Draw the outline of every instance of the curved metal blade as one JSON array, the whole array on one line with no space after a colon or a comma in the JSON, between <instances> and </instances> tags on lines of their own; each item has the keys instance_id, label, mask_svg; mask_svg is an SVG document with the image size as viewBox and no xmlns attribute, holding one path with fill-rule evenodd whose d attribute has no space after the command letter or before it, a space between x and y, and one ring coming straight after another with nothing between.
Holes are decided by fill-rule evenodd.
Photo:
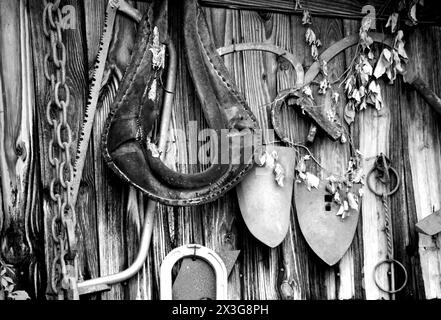
<instances>
[{"instance_id":1,"label":"curved metal blade","mask_svg":"<svg viewBox=\"0 0 441 320\"><path fill-rule=\"evenodd\" d=\"M110 43L112 38L112 34L116 15L117 8L110 0L106 10L103 34L100 43L100 47L97 55L97 59L92 83L90 88L88 100L85 112L83 125L79 137L79 142L76 153L73 176L73 181L71 181L70 191L71 203L75 204L77 198L88 147L98 100L107 57Z\"/></svg>"}]
</instances>

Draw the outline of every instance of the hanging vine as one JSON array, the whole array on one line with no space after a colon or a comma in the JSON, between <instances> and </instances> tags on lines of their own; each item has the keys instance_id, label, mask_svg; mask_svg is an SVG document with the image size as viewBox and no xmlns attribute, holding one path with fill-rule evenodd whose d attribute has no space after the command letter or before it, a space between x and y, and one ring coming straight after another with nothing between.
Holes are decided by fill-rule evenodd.
<instances>
[{"instance_id":1,"label":"hanging vine","mask_svg":"<svg viewBox=\"0 0 441 320\"><path fill-rule=\"evenodd\" d=\"M408 56L405 50L404 33L399 27L399 12L394 12L390 16L386 24L394 38L393 46L391 50L384 48L378 58L375 57L372 46L374 42L369 32L373 23L371 16L367 15L362 19L359 31L359 41L356 47L354 55L348 67L338 79L332 83L329 79L329 72L326 60L320 61L320 73L321 79L318 83L318 94L323 95L331 89L331 108L326 111L327 116L330 121L338 121L337 108L340 97L334 86L344 87L346 99L343 117L349 127L355 120L357 112L361 112L369 106L381 110L383 106L383 102L379 80L384 74L392 85L398 74L405 74L405 65L408 61ZM350 209L359 210L358 204L363 194L362 187L356 193L353 188L354 184L364 184L365 175L362 166L363 154L353 147L351 136L347 133L353 156L349 160L346 171L343 176L334 174L323 167L306 146L292 143L293 147L307 149L307 155L301 156L298 161L295 169L296 173L296 183L304 183L309 190L319 187L320 179L312 173L307 171L307 162L313 160L321 169L329 174L326 180L326 189L333 197L333 201L341 206L336 214L344 219L349 215ZM312 28L312 19L309 10L303 8L298 0L296 2L296 8L303 10L302 24L306 27L305 40L311 49L311 55L314 61L319 61L318 48L322 45ZM408 19L407 24L416 24L416 8L421 1L400 1L399 11L408 10ZM313 90L307 84L302 89L303 94L314 101ZM342 144L347 141L345 133L341 139Z\"/></svg>"}]
</instances>

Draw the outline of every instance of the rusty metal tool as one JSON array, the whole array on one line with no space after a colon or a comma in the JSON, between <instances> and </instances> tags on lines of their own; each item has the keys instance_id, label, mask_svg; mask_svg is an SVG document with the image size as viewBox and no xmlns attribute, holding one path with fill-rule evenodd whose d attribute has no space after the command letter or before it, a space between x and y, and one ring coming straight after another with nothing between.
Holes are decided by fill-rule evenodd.
<instances>
[{"instance_id":1,"label":"rusty metal tool","mask_svg":"<svg viewBox=\"0 0 441 320\"><path fill-rule=\"evenodd\" d=\"M295 88L284 90L278 93L277 97L274 99L275 103L272 109L272 123L278 135L283 131L281 128L280 122L281 105L286 102L289 106L296 101L295 96L299 93L299 89L305 84L305 79L304 70L302 65L295 55L285 49L275 45L267 43L259 43L252 42L248 43L244 43L234 44L216 49L220 56L236 52L249 51L258 51L269 52L283 58L291 64L296 74L296 83ZM307 141L312 144L317 131L317 126L327 134L331 139L336 140L342 135L341 129L334 123L328 120L322 112L321 108L317 107L312 104L302 105L302 112L313 121L310 128Z\"/></svg>"},{"instance_id":2,"label":"rusty metal tool","mask_svg":"<svg viewBox=\"0 0 441 320\"><path fill-rule=\"evenodd\" d=\"M243 218L250 232L260 241L272 248L278 246L285 238L290 226L292 193L294 184L295 152L294 148L288 147L267 145L265 147L267 154L277 153L278 160L285 172L283 187L275 181L274 169L270 163L266 163L263 167L255 166L247 177L236 188L239 205Z\"/></svg>"},{"instance_id":3,"label":"rusty metal tool","mask_svg":"<svg viewBox=\"0 0 441 320\"><path fill-rule=\"evenodd\" d=\"M123 12L137 21L141 20L141 15L138 10L129 5L125 0L109 0L105 13L104 30L101 39L94 71L93 80L90 86L89 96L84 116L84 120L82 126L79 136L79 143L77 149L73 171L73 175L70 187L70 192L71 202L75 205L78 194L80 185L91 134L98 101L108 53L113 31L117 11Z\"/></svg>"},{"instance_id":4,"label":"rusty metal tool","mask_svg":"<svg viewBox=\"0 0 441 320\"><path fill-rule=\"evenodd\" d=\"M148 254L154 222L154 214L156 211L157 202L150 200L147 205L144 224L142 231L137 257L128 268L115 274L108 275L78 283L78 289L82 295L109 289L109 285L124 281L134 276L143 266ZM167 79L164 96L159 137L159 147L165 150L167 139L175 87L176 82L177 54L173 43L170 41L167 45L170 63L169 69L167 73ZM164 152L161 156L162 160L165 156Z\"/></svg>"},{"instance_id":5,"label":"rusty metal tool","mask_svg":"<svg viewBox=\"0 0 441 320\"><path fill-rule=\"evenodd\" d=\"M437 210L439 211L435 211L431 214L420 221L416 224L416 230L420 233L431 236L434 236L440 233L441 233L441 210Z\"/></svg>"},{"instance_id":6,"label":"rusty metal tool","mask_svg":"<svg viewBox=\"0 0 441 320\"><path fill-rule=\"evenodd\" d=\"M275 100L275 104L271 112L273 127L278 136L284 141L288 143L290 142L289 135L283 126L283 122L281 118L282 112L282 108L285 104L289 106L300 106L303 114L305 114L312 122L307 139L307 143L312 143L315 137L318 126L323 132L325 132L330 139L335 140L339 139L342 136L343 132L342 126L329 120L325 115L322 107L318 107L312 99L306 98L302 92L297 88L292 89L284 90L279 93Z\"/></svg>"},{"instance_id":7,"label":"rusty metal tool","mask_svg":"<svg viewBox=\"0 0 441 320\"><path fill-rule=\"evenodd\" d=\"M354 238L361 210L349 209L349 214L344 220L336 214L341 206L333 201L333 196L327 192L325 183L321 182L316 190L314 187L308 190L305 184L296 184L294 189L296 212L300 228L309 246L317 255L321 259L331 267L340 261L349 248ZM357 195L361 185L354 185L350 190Z\"/></svg>"},{"instance_id":8,"label":"rusty metal tool","mask_svg":"<svg viewBox=\"0 0 441 320\"><path fill-rule=\"evenodd\" d=\"M242 216L250 232L260 241L270 247L275 247L283 241L289 229L290 223L291 202L294 179L295 152L291 147L272 146L266 145L265 149L267 153L277 152L279 160L286 172L285 182L283 187L279 186L274 179L273 168L267 165L263 167L255 167L251 171L236 188L236 191ZM296 74L296 88L300 88L303 84L304 80L304 70L300 62L294 54L276 45L264 43L241 43L222 47L217 49L218 54L222 56L236 52L249 51L258 51L269 52L285 59L292 65Z\"/></svg>"},{"instance_id":9,"label":"rusty metal tool","mask_svg":"<svg viewBox=\"0 0 441 320\"><path fill-rule=\"evenodd\" d=\"M187 257L197 257L206 261L214 270L216 278L216 300L227 300L227 294L228 274L226 266L218 254L209 248L196 244L189 244L174 249L165 257L161 265L160 272L160 300L172 300L173 296L172 291L172 269L176 262Z\"/></svg>"},{"instance_id":10,"label":"rusty metal tool","mask_svg":"<svg viewBox=\"0 0 441 320\"><path fill-rule=\"evenodd\" d=\"M320 71L320 61L329 61L334 57L348 48L359 43L359 34L353 34L342 39L329 47L321 54L318 62L316 62L310 67L305 75L305 84L311 83ZM411 69L406 72L403 77L404 82L410 84L435 111L441 116L441 99L415 71ZM426 234L433 235L441 232L441 220L439 212L435 212L418 223L417 226L417 231ZM393 39L380 33L371 32L369 35L373 40L375 42L380 43L389 47L393 47Z\"/></svg>"},{"instance_id":11,"label":"rusty metal tool","mask_svg":"<svg viewBox=\"0 0 441 320\"><path fill-rule=\"evenodd\" d=\"M154 222L154 214L156 211L156 202L150 200L147 205L146 213L137 256L130 266L126 269L117 273L83 281L78 283L78 290L80 295L83 295L111 289L109 285L121 282L131 278L142 268L147 257L149 249ZM168 132L176 81L177 58L177 54L173 44L170 40L167 44L167 51L169 58L169 67L167 73L167 78L165 86L159 136L159 147L164 151L168 136ZM138 23L141 19L141 15L137 10L130 6L124 1L120 1L120 10L128 15ZM160 156L165 157L165 153Z\"/></svg>"},{"instance_id":12,"label":"rusty metal tool","mask_svg":"<svg viewBox=\"0 0 441 320\"><path fill-rule=\"evenodd\" d=\"M385 220L385 229L387 240L387 253L385 259L377 263L374 269L374 280L378 288L382 291L390 294L392 299L395 299L395 294L401 291L406 287L408 280L408 274L404 265L399 261L394 258L392 219L389 210L387 198L398 191L400 184L400 179L397 171L390 165L390 161L382 153L377 158L374 166L367 175L366 179L369 190L377 196L382 198ZM390 191L381 193L375 189L371 177L374 176L377 181L384 183L386 174L385 175L385 170L395 177L395 185L391 187ZM389 289L382 287L378 278L379 268L386 264L390 264L390 272L388 272L390 287ZM402 271L404 275L403 283L397 288L395 281L395 266L398 266ZM391 184L392 180L391 178L386 184Z\"/></svg>"},{"instance_id":13,"label":"rusty metal tool","mask_svg":"<svg viewBox=\"0 0 441 320\"><path fill-rule=\"evenodd\" d=\"M266 166L262 168L254 168L236 188L239 203L242 215L249 230L256 238L270 247L275 247L283 241L289 228L290 222L291 202L294 178L294 170L295 154L293 149L289 147L279 147L266 146L267 152L276 151L286 172L286 184L282 187L278 186L274 180L272 168ZM297 57L290 52L276 45L265 43L239 43L217 49L218 54L222 56L236 52L249 51L260 51L272 53L288 61L292 66L296 74L296 83L295 88L280 92L276 98L272 111L272 123L278 135L283 139L283 127L280 120L281 108L281 103L293 97L294 93L298 92L304 83L304 69ZM332 138L336 139L341 136L341 131L335 123L331 123L320 111L317 107L305 105L303 110L313 121L310 131L310 142L312 142L317 130L316 124Z\"/></svg>"}]
</instances>

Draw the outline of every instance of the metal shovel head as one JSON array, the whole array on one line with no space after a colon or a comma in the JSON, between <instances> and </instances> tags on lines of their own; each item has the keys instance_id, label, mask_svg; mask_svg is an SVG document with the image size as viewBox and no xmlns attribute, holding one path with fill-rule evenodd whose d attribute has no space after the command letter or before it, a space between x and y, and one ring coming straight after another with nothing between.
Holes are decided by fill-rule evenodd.
<instances>
[{"instance_id":1,"label":"metal shovel head","mask_svg":"<svg viewBox=\"0 0 441 320\"><path fill-rule=\"evenodd\" d=\"M359 217L359 210L350 209L349 216L344 219L337 215L340 205L332 201L332 197L326 190L326 184L321 182L318 188L312 188L310 192L304 183L296 183L294 187L295 203L298 220L300 228L307 242L313 251L325 262L331 266L335 265L344 255L349 248L353 240L357 226ZM358 194L359 187L353 187L353 193Z\"/></svg>"},{"instance_id":2,"label":"metal shovel head","mask_svg":"<svg viewBox=\"0 0 441 320\"><path fill-rule=\"evenodd\" d=\"M288 231L290 223L290 213L292 198L294 176L295 158L295 153L294 149L288 147L270 146L266 146L266 153L271 154L274 150L278 156L277 162L283 167L285 177L282 187L275 181L274 167L268 160L263 167L255 166L239 185L236 188L240 209L244 220L250 232L259 240L268 246L273 248L279 245L284 239Z\"/></svg>"},{"instance_id":3,"label":"metal shovel head","mask_svg":"<svg viewBox=\"0 0 441 320\"><path fill-rule=\"evenodd\" d=\"M416 224L416 230L420 233L427 234L425 235L433 236L441 232L441 210L438 211L433 213L422 220Z\"/></svg>"}]
</instances>

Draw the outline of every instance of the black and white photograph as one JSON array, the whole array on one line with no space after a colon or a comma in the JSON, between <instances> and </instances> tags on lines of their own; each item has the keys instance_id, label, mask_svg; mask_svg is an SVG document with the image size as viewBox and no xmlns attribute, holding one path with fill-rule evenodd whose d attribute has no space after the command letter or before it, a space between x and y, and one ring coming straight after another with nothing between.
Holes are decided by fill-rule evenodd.
<instances>
[{"instance_id":1,"label":"black and white photograph","mask_svg":"<svg viewBox=\"0 0 441 320\"><path fill-rule=\"evenodd\" d=\"M295 309L295 301L323 303L382 301L436 301L441 299L441 1L431 0L0 0L0 300L0 304L14 304L14 300L44 303L57 300L169 302L151 306L161 319L256 318L278 318Z\"/></svg>"}]
</instances>

